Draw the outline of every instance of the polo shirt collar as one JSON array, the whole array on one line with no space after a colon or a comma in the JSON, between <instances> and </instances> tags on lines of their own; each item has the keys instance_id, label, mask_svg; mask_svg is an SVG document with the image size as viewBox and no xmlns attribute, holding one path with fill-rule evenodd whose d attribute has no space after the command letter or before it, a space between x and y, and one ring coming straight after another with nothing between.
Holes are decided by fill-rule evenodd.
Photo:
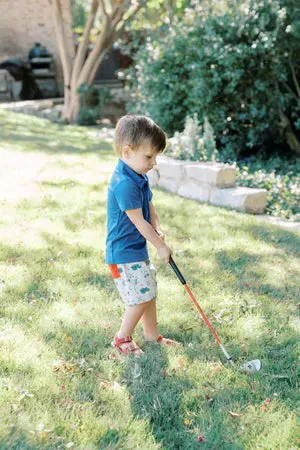
<instances>
[{"instance_id":1,"label":"polo shirt collar","mask_svg":"<svg viewBox=\"0 0 300 450\"><path fill-rule=\"evenodd\" d=\"M148 182L147 176L143 174L144 175L140 175L137 173L132 169L123 161L120 159L119 159L117 168L118 167L119 168L125 173L139 185L139 187L143 188Z\"/></svg>"}]
</instances>

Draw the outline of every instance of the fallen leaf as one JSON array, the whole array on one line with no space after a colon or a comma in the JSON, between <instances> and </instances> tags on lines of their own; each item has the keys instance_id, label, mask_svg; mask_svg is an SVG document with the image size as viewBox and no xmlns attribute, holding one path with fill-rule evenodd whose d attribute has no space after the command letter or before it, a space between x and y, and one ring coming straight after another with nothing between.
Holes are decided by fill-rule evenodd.
<instances>
[{"instance_id":1,"label":"fallen leaf","mask_svg":"<svg viewBox=\"0 0 300 450\"><path fill-rule=\"evenodd\" d=\"M267 412L268 410L268 409L265 405L261 405L260 410L263 412Z\"/></svg>"},{"instance_id":2,"label":"fallen leaf","mask_svg":"<svg viewBox=\"0 0 300 450\"><path fill-rule=\"evenodd\" d=\"M178 363L182 368L184 365L184 363L182 359L180 358L178 359Z\"/></svg>"},{"instance_id":3,"label":"fallen leaf","mask_svg":"<svg viewBox=\"0 0 300 450\"><path fill-rule=\"evenodd\" d=\"M100 385L105 388L109 388L111 387L111 383L109 381L105 380L101 382Z\"/></svg>"},{"instance_id":4,"label":"fallen leaf","mask_svg":"<svg viewBox=\"0 0 300 450\"><path fill-rule=\"evenodd\" d=\"M241 349L243 353L247 353L247 348L246 344L242 344L241 347Z\"/></svg>"},{"instance_id":5,"label":"fallen leaf","mask_svg":"<svg viewBox=\"0 0 300 450\"><path fill-rule=\"evenodd\" d=\"M21 391L21 395L16 399L19 401L23 400L26 397L33 397L33 394L30 394L28 390L25 389Z\"/></svg>"},{"instance_id":6,"label":"fallen leaf","mask_svg":"<svg viewBox=\"0 0 300 450\"><path fill-rule=\"evenodd\" d=\"M65 341L68 342L72 342L72 337L68 336L66 338L65 336Z\"/></svg>"},{"instance_id":7,"label":"fallen leaf","mask_svg":"<svg viewBox=\"0 0 300 450\"><path fill-rule=\"evenodd\" d=\"M185 418L184 423L185 425L189 425L191 423L190 420L186 419Z\"/></svg>"},{"instance_id":8,"label":"fallen leaf","mask_svg":"<svg viewBox=\"0 0 300 450\"><path fill-rule=\"evenodd\" d=\"M117 360L121 359L121 354L119 353L113 352L109 354L108 357L109 359L113 360Z\"/></svg>"},{"instance_id":9,"label":"fallen leaf","mask_svg":"<svg viewBox=\"0 0 300 450\"><path fill-rule=\"evenodd\" d=\"M243 414L238 413L231 411L229 411L230 416L233 418L237 418L243 416Z\"/></svg>"}]
</instances>

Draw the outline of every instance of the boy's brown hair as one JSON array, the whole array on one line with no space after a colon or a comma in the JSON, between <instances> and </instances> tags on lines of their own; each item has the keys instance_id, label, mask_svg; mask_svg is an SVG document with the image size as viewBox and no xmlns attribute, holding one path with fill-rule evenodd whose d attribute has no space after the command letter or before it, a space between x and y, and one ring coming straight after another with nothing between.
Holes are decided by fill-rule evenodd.
<instances>
[{"instance_id":1,"label":"boy's brown hair","mask_svg":"<svg viewBox=\"0 0 300 450\"><path fill-rule=\"evenodd\" d=\"M120 118L116 126L114 141L115 150L118 156L122 156L122 149L127 145L131 147L134 150L141 146L145 140L159 153L163 151L166 145L166 135L160 127L151 119L142 115L128 114Z\"/></svg>"}]
</instances>

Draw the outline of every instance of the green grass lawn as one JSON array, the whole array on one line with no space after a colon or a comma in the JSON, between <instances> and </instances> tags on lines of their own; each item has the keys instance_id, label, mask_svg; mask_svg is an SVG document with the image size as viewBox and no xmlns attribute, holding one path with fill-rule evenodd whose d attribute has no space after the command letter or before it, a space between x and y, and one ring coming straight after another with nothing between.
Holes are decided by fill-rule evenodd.
<instances>
[{"instance_id":1,"label":"green grass lawn","mask_svg":"<svg viewBox=\"0 0 300 450\"><path fill-rule=\"evenodd\" d=\"M154 199L168 243L174 248L174 257L201 305L219 334L227 350L241 362L248 359L261 358L263 366L261 372L251 375L237 372L225 362L209 331L169 266L158 261L152 248L150 252L157 268L159 287L158 307L160 332L183 343L177 348L166 349L143 343L141 328L135 333L146 354L139 359L120 357L109 344L120 323L123 307L104 262L106 188L116 160L110 145L89 136L88 128L57 125L44 120L18 114L0 112L0 413L0 449L139 449L143 450L166 449L297 449L300 445L299 330L299 294L300 290L299 235L257 222L253 217L232 211L201 204L155 190Z\"/></svg>"}]
</instances>

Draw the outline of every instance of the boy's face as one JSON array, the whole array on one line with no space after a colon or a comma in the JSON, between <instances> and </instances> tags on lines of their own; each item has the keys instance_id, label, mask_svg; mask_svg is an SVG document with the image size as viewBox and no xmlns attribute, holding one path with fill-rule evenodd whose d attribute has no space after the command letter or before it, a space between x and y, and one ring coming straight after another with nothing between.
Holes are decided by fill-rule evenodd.
<instances>
[{"instance_id":1,"label":"boy's face","mask_svg":"<svg viewBox=\"0 0 300 450\"><path fill-rule=\"evenodd\" d=\"M133 151L129 146L124 146L122 153L122 160L132 169L139 174L146 174L150 170L156 165L156 157L158 153L153 147L151 147L149 143L146 143Z\"/></svg>"}]
</instances>

